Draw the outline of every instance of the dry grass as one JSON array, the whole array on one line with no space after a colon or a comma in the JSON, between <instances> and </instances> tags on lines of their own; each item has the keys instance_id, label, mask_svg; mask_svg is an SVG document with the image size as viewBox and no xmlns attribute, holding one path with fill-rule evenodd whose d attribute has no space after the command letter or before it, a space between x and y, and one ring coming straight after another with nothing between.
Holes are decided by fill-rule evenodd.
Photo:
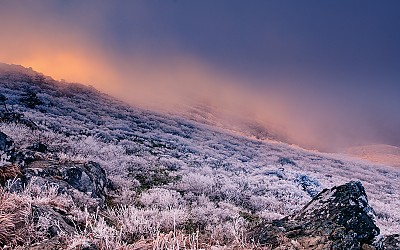
<instances>
[{"instance_id":1,"label":"dry grass","mask_svg":"<svg viewBox=\"0 0 400 250\"><path fill-rule=\"evenodd\" d=\"M3 246L9 243L10 241L11 240L15 238L15 226L13 222L13 216L10 214L0 214L0 246Z\"/></svg>"},{"instance_id":2,"label":"dry grass","mask_svg":"<svg viewBox=\"0 0 400 250\"><path fill-rule=\"evenodd\" d=\"M18 242L26 241L26 237L24 240L24 235L28 234L28 228L27 221L30 215L31 208L30 207L30 203L22 196L4 191L4 189L0 188L0 246L8 245L10 244L14 245Z\"/></svg>"},{"instance_id":3,"label":"dry grass","mask_svg":"<svg viewBox=\"0 0 400 250\"><path fill-rule=\"evenodd\" d=\"M22 175L22 174L19 167L15 165L10 165L6 166L0 167L0 183L2 184L6 183L7 180L16 178L17 177Z\"/></svg>"}]
</instances>

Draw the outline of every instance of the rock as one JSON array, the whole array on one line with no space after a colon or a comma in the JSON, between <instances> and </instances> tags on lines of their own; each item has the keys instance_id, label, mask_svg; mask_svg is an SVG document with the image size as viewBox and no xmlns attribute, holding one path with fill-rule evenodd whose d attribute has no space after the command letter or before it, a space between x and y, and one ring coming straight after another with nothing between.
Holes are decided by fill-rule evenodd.
<instances>
[{"instance_id":1,"label":"rock","mask_svg":"<svg viewBox=\"0 0 400 250\"><path fill-rule=\"evenodd\" d=\"M315 197L321 190L322 189L320 183L316 180L306 175L302 174L300 176L299 174L295 180L295 182L296 182L300 185L303 190L307 192L310 196L311 197Z\"/></svg>"},{"instance_id":2,"label":"rock","mask_svg":"<svg viewBox=\"0 0 400 250\"><path fill-rule=\"evenodd\" d=\"M48 149L47 145L46 145L42 143L38 142L39 143L34 143L32 146L28 147L28 149L33 151L42 153L46 153Z\"/></svg>"},{"instance_id":3,"label":"rock","mask_svg":"<svg viewBox=\"0 0 400 250\"><path fill-rule=\"evenodd\" d=\"M37 185L57 185L60 193L66 192L71 195L74 200L79 204L86 205L90 204L82 204L82 199L87 200L90 198L95 201L95 206L104 206L105 193L108 182L105 171L99 164L94 162L80 163L69 163L59 164L51 162L42 161L38 162L32 162L24 169L22 171L24 182L27 183L34 177Z\"/></svg>"},{"instance_id":4,"label":"rock","mask_svg":"<svg viewBox=\"0 0 400 250\"><path fill-rule=\"evenodd\" d=\"M66 213L59 209L52 208L51 206L45 205L32 205L32 215L33 221L36 227L41 227L44 225L39 225L40 217L46 218L46 228L40 228L40 230L44 230L47 234L47 237L51 238L62 235L73 235L75 232L75 226L72 220L68 218Z\"/></svg>"},{"instance_id":5,"label":"rock","mask_svg":"<svg viewBox=\"0 0 400 250\"><path fill-rule=\"evenodd\" d=\"M277 162L277 163L281 164L281 166L288 165L295 166L296 168L297 164L295 162L288 158L282 157L280 157Z\"/></svg>"},{"instance_id":6,"label":"rock","mask_svg":"<svg viewBox=\"0 0 400 250\"><path fill-rule=\"evenodd\" d=\"M15 161L14 144L12 140L5 134L1 132L0 133L0 167L3 165L8 163L9 164L14 162Z\"/></svg>"},{"instance_id":7,"label":"rock","mask_svg":"<svg viewBox=\"0 0 400 250\"><path fill-rule=\"evenodd\" d=\"M14 155L14 157L13 162L23 167L32 162L41 158L43 157L38 156L40 153L35 152L28 149L19 149Z\"/></svg>"},{"instance_id":8,"label":"rock","mask_svg":"<svg viewBox=\"0 0 400 250\"><path fill-rule=\"evenodd\" d=\"M250 237L256 242L266 246L272 246L273 249L289 249L293 247L294 241L300 248L311 249L361 249L362 246L372 245L374 238L380 233L379 229L374 222L374 211L368 204L367 196L361 182L352 181L343 185L324 190L314 198L302 209L298 213L270 223L263 222L259 225L250 233Z\"/></svg>"},{"instance_id":9,"label":"rock","mask_svg":"<svg viewBox=\"0 0 400 250\"><path fill-rule=\"evenodd\" d=\"M18 165L22 167L29 163L44 157L44 154L47 150L47 146L41 143L36 143L29 147L24 149L16 148L13 141L4 133L0 132L0 158L6 158L6 162Z\"/></svg>"},{"instance_id":10,"label":"rock","mask_svg":"<svg viewBox=\"0 0 400 250\"><path fill-rule=\"evenodd\" d=\"M390 235L384 236L381 240L376 243L375 244L376 250L399 250L400 248L400 235L398 234L393 234L395 235Z\"/></svg>"},{"instance_id":11,"label":"rock","mask_svg":"<svg viewBox=\"0 0 400 250\"><path fill-rule=\"evenodd\" d=\"M8 151L12 150L13 145L13 141L5 134L1 132L0 133L0 151L8 152Z\"/></svg>"}]
</instances>

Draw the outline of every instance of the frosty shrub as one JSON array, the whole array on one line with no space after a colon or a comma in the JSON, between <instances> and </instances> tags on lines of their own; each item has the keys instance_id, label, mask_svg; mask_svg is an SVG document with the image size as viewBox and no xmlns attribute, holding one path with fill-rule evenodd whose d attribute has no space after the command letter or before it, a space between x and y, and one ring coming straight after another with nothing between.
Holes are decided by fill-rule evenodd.
<instances>
[{"instance_id":1,"label":"frosty shrub","mask_svg":"<svg viewBox=\"0 0 400 250\"><path fill-rule=\"evenodd\" d=\"M160 209L177 208L177 207L185 205L185 201L184 201L179 193L173 190L169 190L161 188L154 188L156 189L151 189L143 193L142 194L140 200L143 205L147 207L150 207Z\"/></svg>"},{"instance_id":2,"label":"frosty shrub","mask_svg":"<svg viewBox=\"0 0 400 250\"><path fill-rule=\"evenodd\" d=\"M174 229L174 227L178 228L184 224L188 220L188 215L185 210L178 208L171 208L164 210L159 210L154 208L144 209L140 209L133 206L121 206L121 207L108 210L107 216L111 219L117 228L120 228L123 240L130 243L138 239L142 236L147 237L154 237L158 231L168 232Z\"/></svg>"}]
</instances>

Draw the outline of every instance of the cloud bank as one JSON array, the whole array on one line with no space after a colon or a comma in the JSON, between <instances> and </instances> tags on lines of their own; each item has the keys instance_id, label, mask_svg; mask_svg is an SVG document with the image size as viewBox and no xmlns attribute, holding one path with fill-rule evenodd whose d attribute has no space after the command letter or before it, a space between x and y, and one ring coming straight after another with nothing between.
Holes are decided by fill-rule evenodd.
<instances>
[{"instance_id":1,"label":"cloud bank","mask_svg":"<svg viewBox=\"0 0 400 250\"><path fill-rule=\"evenodd\" d=\"M154 109L182 110L182 107L205 103L236 116L245 117L276 128L292 142L307 147L331 151L349 146L373 143L384 143L400 145L400 136L395 134L396 126L400 124L400 118L394 114L396 102L389 98L385 100L390 90L382 86L382 92L376 92L366 84L362 89L359 85L353 86L348 78L341 78L317 77L309 72L303 74L279 68L284 73L267 75L262 77L224 67L188 49L181 49L181 41L171 34L171 39L163 39L160 43L160 49L155 49L160 31L156 31L157 35L147 37L150 48L142 45L147 43L145 34L151 33L153 25L149 20L152 14L152 8L145 4L137 4L130 15L136 15L137 20L126 25L140 25L142 19L148 24L136 38L141 41L140 45L130 44L132 38L116 43L112 42L115 33L124 33L124 25L115 27L109 18L119 19L113 15L115 6L110 3L79 2L59 3L52 1L3 1L0 10L0 24L2 36L0 40L0 61L29 67L57 79L88 84L122 99L134 105L142 105ZM230 53L244 53L233 49ZM129 35L135 37L135 32Z\"/></svg>"}]
</instances>

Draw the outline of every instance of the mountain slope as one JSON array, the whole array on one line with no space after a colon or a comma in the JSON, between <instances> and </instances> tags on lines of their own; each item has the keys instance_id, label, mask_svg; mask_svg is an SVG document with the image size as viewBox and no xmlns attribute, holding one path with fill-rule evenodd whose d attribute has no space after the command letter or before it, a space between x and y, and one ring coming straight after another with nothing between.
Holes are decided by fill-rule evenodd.
<instances>
[{"instance_id":1,"label":"mountain slope","mask_svg":"<svg viewBox=\"0 0 400 250\"><path fill-rule=\"evenodd\" d=\"M50 151L41 158L42 162L58 161L76 163L97 162L105 171L113 187L113 193L109 195L106 202L110 208L118 204L124 204L124 208L107 210L108 216L120 223L122 219L132 227L128 230L136 232L135 236L123 235L135 239L139 236L151 237L156 232L167 232L173 228L190 232L199 230L203 237L212 239L210 244L225 244L244 241L243 234L255 219L271 220L290 215L307 203L309 199L324 189L356 179L362 181L368 193L370 203L377 213L377 222L383 234L400 232L400 194L400 171L382 166L367 165L347 159L343 156L317 153L290 146L282 143L270 143L244 137L216 127L188 120L178 116L158 113L131 107L91 88L81 85L55 81L31 70L18 66L0 65L0 91L7 99L7 108L15 113L23 114L23 119L38 126L35 130L20 122L13 122L4 118L7 111L3 110L0 130L12 139L19 150L27 149L34 143L44 143ZM33 106L25 98L35 96L40 100ZM142 222L134 221L134 216L142 218Z\"/></svg>"}]
</instances>

